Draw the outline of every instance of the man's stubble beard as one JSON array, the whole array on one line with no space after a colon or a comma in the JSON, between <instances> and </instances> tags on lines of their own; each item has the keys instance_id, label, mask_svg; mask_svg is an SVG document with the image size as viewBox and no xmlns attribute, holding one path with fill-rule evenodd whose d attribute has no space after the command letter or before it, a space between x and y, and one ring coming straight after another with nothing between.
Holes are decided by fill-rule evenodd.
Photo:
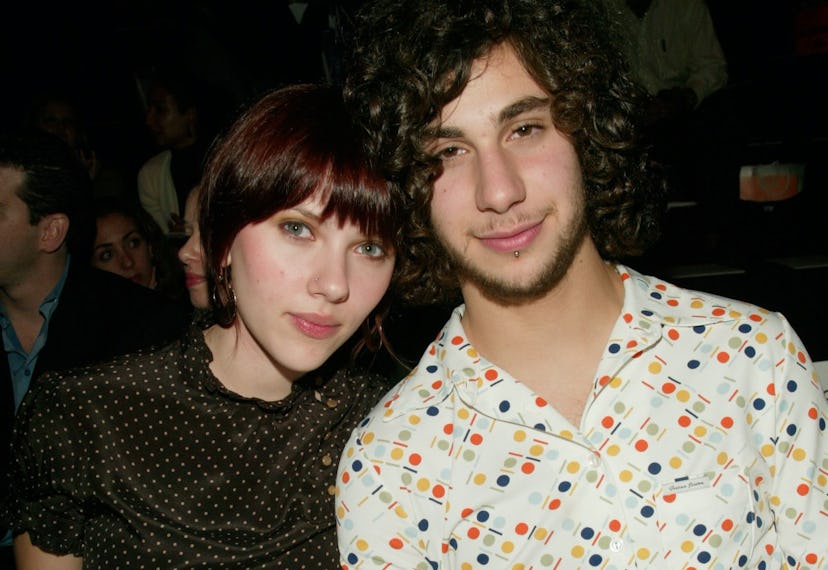
<instances>
[{"instance_id":1,"label":"man's stubble beard","mask_svg":"<svg viewBox=\"0 0 828 570\"><path fill-rule=\"evenodd\" d=\"M470 284L476 287L484 297L504 305L517 305L527 303L544 295L555 288L567 274L589 232L583 196L581 191L581 197L571 220L560 232L559 239L554 251L550 254L536 250L531 252L532 256L546 255L547 258L538 272L528 280L521 283L502 278L470 262L461 251L453 247L445 241L435 229L435 236L448 257L452 268L461 284ZM515 259L516 264L523 260Z\"/></svg>"}]
</instances>

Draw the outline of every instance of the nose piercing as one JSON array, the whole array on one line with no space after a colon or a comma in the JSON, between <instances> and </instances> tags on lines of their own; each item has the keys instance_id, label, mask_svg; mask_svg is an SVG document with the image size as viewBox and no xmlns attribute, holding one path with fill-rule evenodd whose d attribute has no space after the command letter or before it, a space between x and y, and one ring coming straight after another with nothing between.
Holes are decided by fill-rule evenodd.
<instances>
[{"instance_id":1,"label":"nose piercing","mask_svg":"<svg viewBox=\"0 0 828 570\"><path fill-rule=\"evenodd\" d=\"M514 256L515 258L519 258L520 254L520 252L521 251L518 250L514 251Z\"/></svg>"}]
</instances>

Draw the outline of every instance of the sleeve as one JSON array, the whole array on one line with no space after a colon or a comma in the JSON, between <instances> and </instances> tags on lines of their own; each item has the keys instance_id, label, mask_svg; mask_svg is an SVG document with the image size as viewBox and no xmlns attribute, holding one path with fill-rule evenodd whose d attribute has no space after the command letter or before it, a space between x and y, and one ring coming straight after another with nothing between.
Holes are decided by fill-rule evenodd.
<instances>
[{"instance_id":1,"label":"sleeve","mask_svg":"<svg viewBox=\"0 0 828 570\"><path fill-rule=\"evenodd\" d=\"M431 537L438 533L443 518L438 508L425 508L415 497L410 488L418 483L405 468L383 452L393 443L386 436L395 430L393 421L384 423L376 410L369 418L354 430L342 453L337 478L336 507L337 529L341 568L345 570L358 568L413 569L437 567L440 545L410 538L415 527L421 531L430 530Z\"/></svg>"},{"instance_id":2,"label":"sleeve","mask_svg":"<svg viewBox=\"0 0 828 570\"><path fill-rule=\"evenodd\" d=\"M169 231L168 216L161 202L162 185L160 181L161 174L159 171L163 163L158 161L157 157L153 157L142 166L138 173L137 180L137 187L139 200L141 205L153 218L165 234Z\"/></svg>"},{"instance_id":3,"label":"sleeve","mask_svg":"<svg viewBox=\"0 0 828 570\"><path fill-rule=\"evenodd\" d=\"M716 35L711 16L704 2L697 1L690 4L685 24L688 30L693 30L693 36L687 40L688 49L692 51L689 76L686 85L694 91L699 102L725 86L728 80L727 63L722 49Z\"/></svg>"},{"instance_id":4,"label":"sleeve","mask_svg":"<svg viewBox=\"0 0 828 570\"><path fill-rule=\"evenodd\" d=\"M92 453L72 425L72 420L79 412L72 403L60 397L56 388L63 380L59 375L45 374L34 384L22 403L15 422L11 476L11 490L7 515L14 534L28 532L33 544L50 553L83 555L82 540L85 520L84 505L88 494L87 473L88 462Z\"/></svg>"},{"instance_id":5,"label":"sleeve","mask_svg":"<svg viewBox=\"0 0 828 570\"><path fill-rule=\"evenodd\" d=\"M828 405L812 363L800 340L787 321L783 319L783 330L780 336L780 345L784 351L777 361L779 372L774 381L774 411L761 421L766 433L761 437L762 451L771 466L770 504L773 511L779 542L775 547L780 557L780 567L801 568L816 568L826 564L825 540L828 535L828 440L825 433L828 422ZM763 547L774 549L774 544Z\"/></svg>"}]
</instances>

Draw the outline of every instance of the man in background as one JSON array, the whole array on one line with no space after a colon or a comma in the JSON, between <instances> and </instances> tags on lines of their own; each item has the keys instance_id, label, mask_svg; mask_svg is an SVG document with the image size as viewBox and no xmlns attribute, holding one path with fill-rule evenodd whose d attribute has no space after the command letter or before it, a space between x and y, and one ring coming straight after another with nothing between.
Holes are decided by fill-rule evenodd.
<instances>
[{"instance_id":1,"label":"man in background","mask_svg":"<svg viewBox=\"0 0 828 570\"><path fill-rule=\"evenodd\" d=\"M155 293L117 276L88 267L94 230L91 208L90 179L68 146L54 135L33 131L0 134L0 301L0 321L5 359L0 364L0 453L3 501L7 495L10 441L14 415L31 384L43 372L63 369L93 362L171 339L187 324L187 315ZM7 565L11 563L11 537L3 530L5 537L1 555Z\"/></svg>"}]
</instances>

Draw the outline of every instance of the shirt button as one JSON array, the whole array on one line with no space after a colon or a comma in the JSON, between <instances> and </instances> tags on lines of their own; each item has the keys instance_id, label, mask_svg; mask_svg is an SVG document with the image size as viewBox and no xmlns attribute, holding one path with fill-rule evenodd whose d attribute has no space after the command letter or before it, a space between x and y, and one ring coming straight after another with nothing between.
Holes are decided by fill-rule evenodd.
<instances>
[{"instance_id":1,"label":"shirt button","mask_svg":"<svg viewBox=\"0 0 828 570\"><path fill-rule=\"evenodd\" d=\"M332 465L333 461L331 455L329 454L325 454L322 458L322 464L327 467Z\"/></svg>"},{"instance_id":2,"label":"shirt button","mask_svg":"<svg viewBox=\"0 0 828 570\"><path fill-rule=\"evenodd\" d=\"M610 545L610 550L615 553L620 552L623 547L624 543L625 542L621 539L619 538L615 538L611 540Z\"/></svg>"},{"instance_id":3,"label":"shirt button","mask_svg":"<svg viewBox=\"0 0 828 570\"><path fill-rule=\"evenodd\" d=\"M326 405L330 408L334 408L338 405L338 401L334 398L330 398L326 401Z\"/></svg>"},{"instance_id":4,"label":"shirt button","mask_svg":"<svg viewBox=\"0 0 828 570\"><path fill-rule=\"evenodd\" d=\"M597 467L601 465L601 461L600 456L596 453L594 453L589 456L588 462L591 467Z\"/></svg>"},{"instance_id":5,"label":"shirt button","mask_svg":"<svg viewBox=\"0 0 828 570\"><path fill-rule=\"evenodd\" d=\"M330 485L328 488L328 493L330 496L334 496L336 493L336 486L334 485Z\"/></svg>"}]
</instances>

